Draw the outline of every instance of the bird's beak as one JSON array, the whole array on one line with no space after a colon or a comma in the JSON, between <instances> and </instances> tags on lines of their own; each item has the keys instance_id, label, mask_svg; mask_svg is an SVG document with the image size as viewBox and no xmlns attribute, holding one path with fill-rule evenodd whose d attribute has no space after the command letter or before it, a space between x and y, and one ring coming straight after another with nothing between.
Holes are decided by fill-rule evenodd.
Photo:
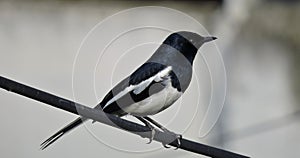
<instances>
[{"instance_id":1,"label":"bird's beak","mask_svg":"<svg viewBox=\"0 0 300 158\"><path fill-rule=\"evenodd\" d=\"M212 41L217 39L217 37L216 37L210 36L212 37L204 37L203 42L204 43Z\"/></svg>"}]
</instances>

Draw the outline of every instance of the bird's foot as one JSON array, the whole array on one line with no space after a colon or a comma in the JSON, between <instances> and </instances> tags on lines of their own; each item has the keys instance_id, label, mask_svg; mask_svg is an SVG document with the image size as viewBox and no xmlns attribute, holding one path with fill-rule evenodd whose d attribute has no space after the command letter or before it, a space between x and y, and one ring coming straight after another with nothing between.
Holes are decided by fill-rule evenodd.
<instances>
[{"instance_id":1,"label":"bird's foot","mask_svg":"<svg viewBox=\"0 0 300 158\"><path fill-rule=\"evenodd\" d=\"M174 135L175 140L174 141L176 140L177 141L177 145L175 149L173 150L177 150L181 145L181 143L182 135L178 134L177 134L166 129L163 129L164 132L169 134ZM169 144L163 143L162 143L165 148L169 148L171 147L167 145Z\"/></svg>"},{"instance_id":2,"label":"bird's foot","mask_svg":"<svg viewBox=\"0 0 300 158\"><path fill-rule=\"evenodd\" d=\"M151 132L151 134L149 138L149 142L146 143L149 144L153 141L155 134L155 128L150 124L146 124L146 126L150 128Z\"/></svg>"}]
</instances>

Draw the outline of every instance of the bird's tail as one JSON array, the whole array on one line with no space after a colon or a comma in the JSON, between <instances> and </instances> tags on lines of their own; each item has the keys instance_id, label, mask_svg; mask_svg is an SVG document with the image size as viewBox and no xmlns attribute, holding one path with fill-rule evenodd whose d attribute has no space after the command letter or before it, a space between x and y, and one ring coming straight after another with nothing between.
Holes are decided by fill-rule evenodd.
<instances>
[{"instance_id":1,"label":"bird's tail","mask_svg":"<svg viewBox=\"0 0 300 158\"><path fill-rule=\"evenodd\" d=\"M80 117L78 118L72 122L70 123L66 126L54 134L42 143L40 144L41 148L39 149L43 150L47 147L53 143L62 136L66 133L73 129L74 128L81 124L88 119Z\"/></svg>"}]
</instances>

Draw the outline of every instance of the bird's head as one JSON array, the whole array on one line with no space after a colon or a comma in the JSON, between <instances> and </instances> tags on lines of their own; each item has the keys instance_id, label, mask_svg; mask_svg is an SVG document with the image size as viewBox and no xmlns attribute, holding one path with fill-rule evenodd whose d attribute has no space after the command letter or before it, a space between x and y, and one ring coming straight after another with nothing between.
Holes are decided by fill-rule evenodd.
<instances>
[{"instance_id":1,"label":"bird's head","mask_svg":"<svg viewBox=\"0 0 300 158\"><path fill-rule=\"evenodd\" d=\"M196 33L185 31L180 31L182 32L178 32L174 33L177 34L182 37L189 41L192 45L193 44L198 50L204 43L212 41L218 38L212 36L204 37Z\"/></svg>"},{"instance_id":2,"label":"bird's head","mask_svg":"<svg viewBox=\"0 0 300 158\"><path fill-rule=\"evenodd\" d=\"M179 31L181 32L177 32L173 33L167 37L163 43L164 44L168 45L176 49L181 53L192 63L196 54L198 50L204 43L212 41L218 38L212 36L206 37L204 37L196 33L185 31Z\"/></svg>"}]
</instances>

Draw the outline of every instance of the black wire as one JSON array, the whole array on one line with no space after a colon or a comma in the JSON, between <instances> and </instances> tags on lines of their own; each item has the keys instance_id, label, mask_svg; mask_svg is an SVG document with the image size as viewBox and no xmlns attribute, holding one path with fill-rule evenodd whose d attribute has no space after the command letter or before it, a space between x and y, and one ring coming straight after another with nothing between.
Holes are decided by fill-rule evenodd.
<instances>
[{"instance_id":1,"label":"black wire","mask_svg":"<svg viewBox=\"0 0 300 158\"><path fill-rule=\"evenodd\" d=\"M48 104L52 106L81 116L87 118L121 129L126 130L134 134L139 135L144 138L147 137L147 138L151 137L151 131L149 127L143 126L139 124L126 120L120 118L109 114L106 114L100 110L90 108L74 102L54 95L22 84L8 79L0 76L0 87L7 90L38 101ZM185 139L182 138L180 147L181 149L196 153L215 158L248 158L248 156L245 156L235 153L221 149L202 144ZM176 139L173 135L159 131L160 130L155 130L154 140L176 147L178 146ZM15 114L11 114L12 116Z\"/></svg>"}]
</instances>

